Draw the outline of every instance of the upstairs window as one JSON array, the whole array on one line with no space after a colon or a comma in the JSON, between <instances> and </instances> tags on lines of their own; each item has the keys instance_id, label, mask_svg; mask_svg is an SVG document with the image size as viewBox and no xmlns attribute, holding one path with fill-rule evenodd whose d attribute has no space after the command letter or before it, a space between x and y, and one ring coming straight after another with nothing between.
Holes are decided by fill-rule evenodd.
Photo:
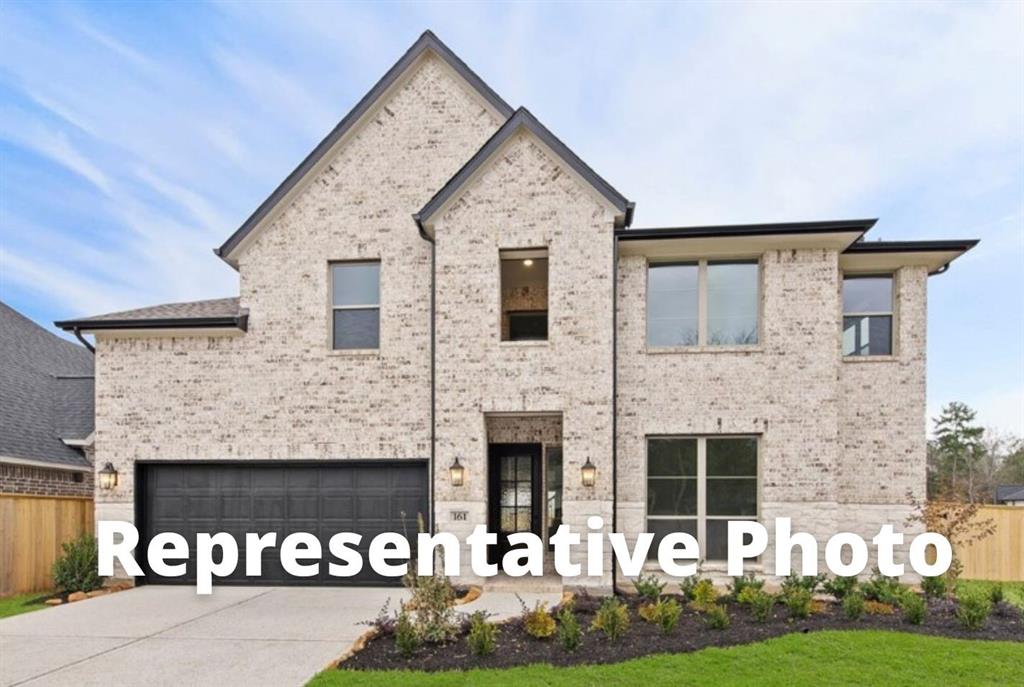
<instances>
[{"instance_id":1,"label":"upstairs window","mask_svg":"<svg viewBox=\"0 0 1024 687\"><path fill-rule=\"evenodd\" d=\"M842 352L844 356L892 355L893 291L894 280L892 275L848 275L843 278L843 323Z\"/></svg>"},{"instance_id":2,"label":"upstairs window","mask_svg":"<svg viewBox=\"0 0 1024 687\"><path fill-rule=\"evenodd\" d=\"M331 265L332 309L332 345L334 350L368 349L379 349L380 301L380 261L335 263Z\"/></svg>"},{"instance_id":3,"label":"upstairs window","mask_svg":"<svg viewBox=\"0 0 1024 687\"><path fill-rule=\"evenodd\" d=\"M758 344L759 316L759 266L757 260L700 260L680 263L650 264L648 271L647 308L647 343L653 347L739 345Z\"/></svg>"},{"instance_id":4,"label":"upstairs window","mask_svg":"<svg viewBox=\"0 0 1024 687\"><path fill-rule=\"evenodd\" d=\"M501 341L546 341L548 337L548 259L546 249L506 250L500 253L501 273Z\"/></svg>"}]
</instances>

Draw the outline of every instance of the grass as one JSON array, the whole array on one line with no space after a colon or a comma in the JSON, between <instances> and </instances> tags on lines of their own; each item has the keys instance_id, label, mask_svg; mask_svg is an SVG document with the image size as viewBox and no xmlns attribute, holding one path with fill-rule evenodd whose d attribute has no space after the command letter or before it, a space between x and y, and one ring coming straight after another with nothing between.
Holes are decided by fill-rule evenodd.
<instances>
[{"instance_id":1,"label":"grass","mask_svg":"<svg viewBox=\"0 0 1024 687\"><path fill-rule=\"evenodd\" d=\"M790 687L832 685L898 684L933 687L939 684L1003 685L1024 683L1024 664L1021 643L960 640L884 631L832 631L807 634L793 634L759 643L722 649L714 648L686 654L657 655L616 664L562 668L540 665L500 670L429 673L405 671L366 672L330 670L318 674L306 687L375 687L400 684L404 687L503 687L510 684L527 687L560 687L602 685L713 685L720 687L747 685Z\"/></svg>"},{"instance_id":2,"label":"grass","mask_svg":"<svg viewBox=\"0 0 1024 687\"><path fill-rule=\"evenodd\" d=\"M1024 582L1006 582L1000 583L977 580L960 580L958 583L958 593L981 593L987 596L992 586L996 584L1002 585L1006 601L1024 610Z\"/></svg>"},{"instance_id":3,"label":"grass","mask_svg":"<svg viewBox=\"0 0 1024 687\"><path fill-rule=\"evenodd\" d=\"M0 618L3 618L42 609L46 607L43 601L51 595L46 593L35 592L31 593L0 598Z\"/></svg>"}]
</instances>

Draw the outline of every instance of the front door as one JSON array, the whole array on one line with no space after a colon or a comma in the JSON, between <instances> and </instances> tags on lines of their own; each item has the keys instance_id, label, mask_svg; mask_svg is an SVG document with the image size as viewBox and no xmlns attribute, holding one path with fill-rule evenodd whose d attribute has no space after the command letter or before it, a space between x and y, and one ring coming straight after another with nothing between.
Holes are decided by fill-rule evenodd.
<instances>
[{"instance_id":1,"label":"front door","mask_svg":"<svg viewBox=\"0 0 1024 687\"><path fill-rule=\"evenodd\" d=\"M505 552L509 550L508 535L518 532L532 532L541 537L542 509L542 444L490 444L489 449L489 520L490 530L498 535L498 545L490 547L488 561L498 564Z\"/></svg>"}]
</instances>

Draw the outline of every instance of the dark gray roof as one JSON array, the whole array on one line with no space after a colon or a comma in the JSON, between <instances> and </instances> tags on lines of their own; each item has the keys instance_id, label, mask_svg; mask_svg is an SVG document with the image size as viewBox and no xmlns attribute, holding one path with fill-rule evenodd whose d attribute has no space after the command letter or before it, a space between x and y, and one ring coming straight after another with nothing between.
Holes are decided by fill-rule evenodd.
<instances>
[{"instance_id":1,"label":"dark gray roof","mask_svg":"<svg viewBox=\"0 0 1024 687\"><path fill-rule=\"evenodd\" d=\"M507 118L512 115L513 109L437 37L428 29L419 38L339 123L263 202L243 224L214 252L226 261L231 252L317 163L333 146L373 105L377 100L426 50L430 50L446 62L493 106L501 116Z\"/></svg>"},{"instance_id":2,"label":"dark gray roof","mask_svg":"<svg viewBox=\"0 0 1024 687\"><path fill-rule=\"evenodd\" d=\"M621 229L616 232L618 240L646 240L651 239L729 237L757 236L779 234L807 234L860 232L861 236L876 224L877 219L867 219L812 221L781 223L773 223L652 228L637 228Z\"/></svg>"},{"instance_id":3,"label":"dark gray roof","mask_svg":"<svg viewBox=\"0 0 1024 687\"><path fill-rule=\"evenodd\" d=\"M77 319L55 322L56 326L69 331L77 329L88 331L107 329L154 329L177 328L232 327L246 330L248 311L240 306L238 297L197 301L171 303Z\"/></svg>"},{"instance_id":4,"label":"dark gray roof","mask_svg":"<svg viewBox=\"0 0 1024 687\"><path fill-rule=\"evenodd\" d=\"M64 444L63 439L85 439L93 430L94 403L93 356L87 349L52 334L0 301L0 390L0 456L58 464L85 466L90 465L81 452Z\"/></svg>"},{"instance_id":5,"label":"dark gray roof","mask_svg":"<svg viewBox=\"0 0 1024 687\"><path fill-rule=\"evenodd\" d=\"M449 199L498 148L521 128L525 128L535 135L606 199L623 214L623 225L628 226L632 220L634 204L628 200L584 162L525 108L521 106L450 180L427 203L419 212L414 215L414 220L421 226L429 221L434 213Z\"/></svg>"},{"instance_id":6,"label":"dark gray roof","mask_svg":"<svg viewBox=\"0 0 1024 687\"><path fill-rule=\"evenodd\" d=\"M1024 485L1002 485L996 487L995 496L996 503L1001 503L1009 501L1024 501Z\"/></svg>"}]
</instances>

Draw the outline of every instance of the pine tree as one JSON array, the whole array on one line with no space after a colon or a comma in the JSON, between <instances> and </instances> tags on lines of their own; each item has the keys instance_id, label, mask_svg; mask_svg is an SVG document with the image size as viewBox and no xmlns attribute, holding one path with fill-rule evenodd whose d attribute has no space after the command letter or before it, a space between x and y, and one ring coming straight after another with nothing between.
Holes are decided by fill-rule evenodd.
<instances>
[{"instance_id":1,"label":"pine tree","mask_svg":"<svg viewBox=\"0 0 1024 687\"><path fill-rule=\"evenodd\" d=\"M984 429L973 424L977 413L965 404L960 402L951 402L942 409L939 417L934 419L935 429L935 444L940 466L941 481L948 479L949 490L954 494L958 494L961 488L959 484L962 474L967 480L967 501L974 502L974 468L984 449L981 440Z\"/></svg>"}]
</instances>

